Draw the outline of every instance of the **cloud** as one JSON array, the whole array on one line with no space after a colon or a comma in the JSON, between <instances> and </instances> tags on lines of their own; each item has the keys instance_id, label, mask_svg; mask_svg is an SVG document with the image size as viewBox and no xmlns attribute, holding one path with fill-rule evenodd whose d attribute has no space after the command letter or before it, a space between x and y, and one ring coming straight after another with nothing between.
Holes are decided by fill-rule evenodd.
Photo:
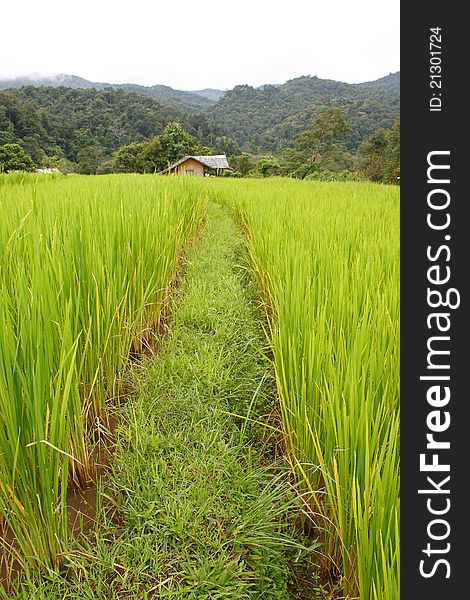
<instances>
[{"instance_id":1,"label":"cloud","mask_svg":"<svg viewBox=\"0 0 470 600\"><path fill-rule=\"evenodd\" d=\"M119 0L84 0L76 2L26 0L20 4L11 3L2 9L4 23L21 23L21 27L6 27L2 32L2 47L10 48L8 64L0 64L0 77L13 77L34 72L75 74L91 80L118 83L165 84L182 89L195 89L205 87L230 88L239 83L280 83L303 73L354 83L373 79L399 69L399 1L395 0L384 3L373 0L358 0L354 3L344 0L328 3L303 0L282 1L240 0L236 3L223 4L209 0L202 5L186 0L175 3L138 0L131 2Z\"/></svg>"}]
</instances>

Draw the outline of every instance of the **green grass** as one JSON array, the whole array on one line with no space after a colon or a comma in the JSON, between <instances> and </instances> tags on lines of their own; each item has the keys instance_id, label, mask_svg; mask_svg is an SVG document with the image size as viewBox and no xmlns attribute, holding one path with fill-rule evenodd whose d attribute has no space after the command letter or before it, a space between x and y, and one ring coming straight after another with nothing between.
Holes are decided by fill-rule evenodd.
<instances>
[{"instance_id":1,"label":"green grass","mask_svg":"<svg viewBox=\"0 0 470 600\"><path fill-rule=\"evenodd\" d=\"M274 456L277 442L268 431L254 421L264 421L275 406L275 382L270 361L266 355L263 319L254 288L246 274L247 259L244 241L224 209L211 205L204 235L188 253L185 275L174 299L170 328L156 357L144 360L133 368L134 395L120 410L121 417L112 471L103 483L109 511L112 503L120 524L116 525L102 512L94 546L77 552L72 577L38 585L25 584L19 598L38 599L130 598L285 599L293 597L288 590L293 581L292 562L310 553L293 534L292 518L299 510L297 498L290 485L288 465ZM83 553L91 556L87 562Z\"/></svg>"}]
</instances>

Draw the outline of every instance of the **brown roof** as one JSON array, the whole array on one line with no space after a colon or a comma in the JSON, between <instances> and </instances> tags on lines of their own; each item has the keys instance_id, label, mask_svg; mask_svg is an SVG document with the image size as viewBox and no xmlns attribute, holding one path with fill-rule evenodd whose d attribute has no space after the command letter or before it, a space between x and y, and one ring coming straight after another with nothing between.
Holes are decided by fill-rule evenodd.
<instances>
[{"instance_id":1,"label":"brown roof","mask_svg":"<svg viewBox=\"0 0 470 600\"><path fill-rule=\"evenodd\" d=\"M165 173L177 167L185 162L189 159L193 159L205 166L210 168L217 169L230 169L227 159L226 154L221 155L203 156L189 155L184 157L161 172L161 174Z\"/></svg>"}]
</instances>

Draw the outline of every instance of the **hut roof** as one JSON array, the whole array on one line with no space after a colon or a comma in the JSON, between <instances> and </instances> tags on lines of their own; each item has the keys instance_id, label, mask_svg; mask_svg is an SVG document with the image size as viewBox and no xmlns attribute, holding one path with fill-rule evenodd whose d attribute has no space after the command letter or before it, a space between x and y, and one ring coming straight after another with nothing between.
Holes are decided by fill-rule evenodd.
<instances>
[{"instance_id":1,"label":"hut roof","mask_svg":"<svg viewBox=\"0 0 470 600\"><path fill-rule=\"evenodd\" d=\"M161 173L165 173L177 167L185 162L189 159L193 159L197 161L207 167L215 169L230 169L227 159L226 154L220 155L202 156L190 155L184 157L161 172Z\"/></svg>"}]
</instances>

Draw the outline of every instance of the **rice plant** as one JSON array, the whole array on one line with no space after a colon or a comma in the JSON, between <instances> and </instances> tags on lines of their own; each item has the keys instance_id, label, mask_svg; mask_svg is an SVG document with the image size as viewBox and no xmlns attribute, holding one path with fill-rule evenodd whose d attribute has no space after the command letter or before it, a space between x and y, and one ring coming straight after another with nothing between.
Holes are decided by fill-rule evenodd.
<instances>
[{"instance_id":1,"label":"rice plant","mask_svg":"<svg viewBox=\"0 0 470 600\"><path fill-rule=\"evenodd\" d=\"M168 283L175 270L180 249L197 228L206 195L231 206L245 230L254 271L267 314L283 422L291 462L317 530L322 532L324 563L341 582L345 596L365 600L394 600L399 597L399 246L398 191L394 187L355 183L324 183L274 179L260 181L118 176L44 178L32 175L13 178L0 177L0 473L0 515L12 536L2 541L9 552L35 566L54 569L63 563L68 534L65 508L69 486L81 486L93 475L89 457L89 437L106 419L105 400L118 395L130 354L141 352L153 323L158 322Z\"/></svg>"},{"instance_id":2,"label":"rice plant","mask_svg":"<svg viewBox=\"0 0 470 600\"><path fill-rule=\"evenodd\" d=\"M317 527L324 532L324 553L332 573L341 578L344 591L350 598L394 600L399 597L399 224L398 191L395 187L356 183L325 183L271 180L217 182L215 195L233 207L247 233L253 263L269 317L278 388L285 431L294 469L301 482Z\"/></svg>"},{"instance_id":3,"label":"rice plant","mask_svg":"<svg viewBox=\"0 0 470 600\"><path fill-rule=\"evenodd\" d=\"M204 202L201 194L190 181L171 181L154 177L122 176L48 178L43 176L25 176L10 179L4 174L0 192L0 416L0 519L10 534L8 539L0 539L6 549L21 562L45 569L56 568L62 564L67 543L66 501L69 485L82 486L94 476L89 457L89 438L106 418L105 399L117 396L131 351L139 353L151 327L158 320L168 284L175 270L181 247L197 229Z\"/></svg>"}]
</instances>

